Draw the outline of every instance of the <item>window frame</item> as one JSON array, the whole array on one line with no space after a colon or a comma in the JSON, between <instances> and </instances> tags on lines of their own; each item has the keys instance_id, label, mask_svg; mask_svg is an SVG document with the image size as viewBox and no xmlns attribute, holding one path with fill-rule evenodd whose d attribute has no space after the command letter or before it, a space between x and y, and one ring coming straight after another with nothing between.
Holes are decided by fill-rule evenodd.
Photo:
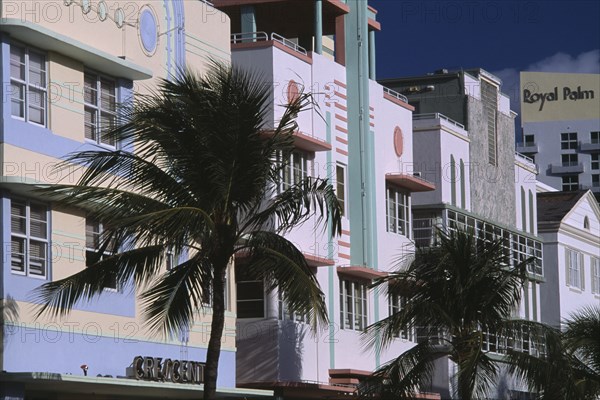
<instances>
[{"instance_id":1,"label":"window frame","mask_svg":"<svg viewBox=\"0 0 600 400\"><path fill-rule=\"evenodd\" d=\"M282 192L312 175L312 167L310 154L308 152L298 149L294 149L289 155L288 160L283 160L283 155L280 151L278 155L278 159L280 163L285 163L280 172L280 176L281 180L278 189L278 193ZM299 164L296 164L295 160L299 160Z\"/></svg>"},{"instance_id":2,"label":"window frame","mask_svg":"<svg viewBox=\"0 0 600 400\"><path fill-rule=\"evenodd\" d=\"M386 232L402 235L410 239L412 238L411 203L411 197L410 193L401 189L391 185L386 185ZM391 215L392 205L395 213L394 217ZM403 210L404 218L400 217L400 210ZM392 227L392 218L394 220L394 224ZM404 231L399 227L402 225ZM402 202L398 201L402 198Z\"/></svg>"},{"instance_id":3,"label":"window frame","mask_svg":"<svg viewBox=\"0 0 600 400\"><path fill-rule=\"evenodd\" d=\"M283 296L281 289L278 289L278 319L284 321L292 321L296 323L307 324L309 319L308 314L300 314L288 311L286 302L284 301Z\"/></svg>"},{"instance_id":4,"label":"window frame","mask_svg":"<svg viewBox=\"0 0 600 400\"><path fill-rule=\"evenodd\" d=\"M96 223L98 227L98 233L94 232L92 233L98 236L98 247L100 244L101 238L105 230L104 224L101 222L88 217L86 217L85 220L85 267L88 268L93 265L88 265L88 253L92 253L96 255L100 247L94 248L88 247L88 232L90 232L88 229L88 219ZM119 249L113 248L111 252L108 248L99 256L101 257L94 262L99 262L105 257L114 255ZM116 292L120 292L120 288L115 276L115 287L105 287L104 290Z\"/></svg>"},{"instance_id":5,"label":"window frame","mask_svg":"<svg viewBox=\"0 0 600 400\"><path fill-rule=\"evenodd\" d=\"M561 182L561 189L564 191L571 191L578 190L579 186L579 177L576 175L569 175L567 176L563 176ZM566 180L570 180L572 182L566 182Z\"/></svg>"},{"instance_id":6,"label":"window frame","mask_svg":"<svg viewBox=\"0 0 600 400\"><path fill-rule=\"evenodd\" d=\"M600 170L600 153L593 153L595 154L591 154L591 158L590 165L591 170Z\"/></svg>"},{"instance_id":7,"label":"window frame","mask_svg":"<svg viewBox=\"0 0 600 400\"><path fill-rule=\"evenodd\" d=\"M590 274L592 282L591 286L593 294L600 295L600 258L595 257L591 257L590 261Z\"/></svg>"},{"instance_id":8,"label":"window frame","mask_svg":"<svg viewBox=\"0 0 600 400\"><path fill-rule=\"evenodd\" d=\"M348 198L347 193L347 165L340 163L336 163L336 196L338 201L341 205L342 211L342 216L345 216L347 213L346 206L347 208L347 203L346 199ZM340 171L342 179L340 182Z\"/></svg>"},{"instance_id":9,"label":"window frame","mask_svg":"<svg viewBox=\"0 0 600 400\"><path fill-rule=\"evenodd\" d=\"M578 154L574 153L569 153L565 154L561 154L561 165L564 167L576 166L580 163L579 162Z\"/></svg>"},{"instance_id":10,"label":"window frame","mask_svg":"<svg viewBox=\"0 0 600 400\"><path fill-rule=\"evenodd\" d=\"M596 144L600 143L600 131L591 131L590 134L590 143L595 144Z\"/></svg>"},{"instance_id":11,"label":"window frame","mask_svg":"<svg viewBox=\"0 0 600 400\"><path fill-rule=\"evenodd\" d=\"M600 174L592 174L591 177L591 184L592 188L595 188L600 187Z\"/></svg>"},{"instance_id":12,"label":"window frame","mask_svg":"<svg viewBox=\"0 0 600 400\"><path fill-rule=\"evenodd\" d=\"M236 281L235 280L236 288L236 311L238 319L265 319L267 316L267 302L268 304L265 287L265 284L263 280L249 279L245 279L243 271L244 265L236 265L235 275ZM260 299L259 298L241 299L240 292L239 284L260 284L261 288L262 295ZM240 316L240 310L239 303L262 303L262 316Z\"/></svg>"},{"instance_id":13,"label":"window frame","mask_svg":"<svg viewBox=\"0 0 600 400\"><path fill-rule=\"evenodd\" d=\"M407 306L408 300L405 296L401 296L397 294L393 293L388 293L388 315L391 316L396 313L400 311ZM414 329L410 328L409 330L404 329L399 332L395 334L396 337L409 341L413 342L415 338Z\"/></svg>"},{"instance_id":14,"label":"window frame","mask_svg":"<svg viewBox=\"0 0 600 400\"><path fill-rule=\"evenodd\" d=\"M118 115L117 111L119 94L120 89L116 78L98 72L90 69L84 69L84 76L83 100L84 108L84 133L85 141L100 146L111 149L118 149L118 142L110 143L103 142L102 133L105 129L102 123L102 115L107 114L114 118L114 124L117 125ZM102 81L110 81L114 86L114 110L103 108L102 93ZM96 92L95 101L95 105L86 101L88 87L86 83L87 78L92 76L95 77L95 87L92 89ZM87 138L87 127L88 123L85 119L87 111L92 109L95 120L93 123L94 134L95 138Z\"/></svg>"},{"instance_id":15,"label":"window frame","mask_svg":"<svg viewBox=\"0 0 600 400\"><path fill-rule=\"evenodd\" d=\"M49 276L50 264L51 258L49 253L51 248L50 229L50 207L42 203L19 198L10 198L10 208L11 212L10 217L11 229L10 227L11 245L11 266L10 268L11 274L43 280L47 280ZM45 208L45 221L40 221L45 223L45 228L46 238L31 236L31 205ZM45 245L43 274L31 273L31 241L39 242ZM13 232L12 225L13 219L13 215L12 211L13 203L23 204L25 208L25 233ZM24 241L24 253L22 253L23 261L23 271L13 269L12 263L13 257L13 250L12 245L13 241L13 237Z\"/></svg>"},{"instance_id":16,"label":"window frame","mask_svg":"<svg viewBox=\"0 0 600 400\"><path fill-rule=\"evenodd\" d=\"M570 248L565 248L566 259L566 263L565 270L566 274L565 278L566 284L568 287L583 291L585 290L585 266L583 253L577 251Z\"/></svg>"},{"instance_id":17,"label":"window frame","mask_svg":"<svg viewBox=\"0 0 600 400\"><path fill-rule=\"evenodd\" d=\"M576 132L562 132L561 135L561 141L560 139L561 146L561 150L576 150L578 145L577 141L578 133Z\"/></svg>"},{"instance_id":18,"label":"window frame","mask_svg":"<svg viewBox=\"0 0 600 400\"><path fill-rule=\"evenodd\" d=\"M29 123L44 128L48 126L48 85L49 81L48 76L48 63L47 52L18 41L11 41L10 44L9 76L11 88L10 106L11 110L11 117L21 121ZM43 60L43 66L44 86L38 86L31 83L30 74L30 53L38 54ZM29 99L31 91L39 92L42 97L42 113L43 123L36 122L31 120L29 111L30 105ZM25 71L25 79L14 77L12 73L12 50L16 47L23 49L24 60L22 65ZM23 87L23 97L22 102L23 112L23 116L13 114L12 108L14 91L12 82Z\"/></svg>"},{"instance_id":19,"label":"window frame","mask_svg":"<svg viewBox=\"0 0 600 400\"><path fill-rule=\"evenodd\" d=\"M340 328L345 330L364 331L368 325L369 316L368 287L367 283L356 280L340 278ZM363 312L361 313L356 310L357 301L360 301ZM360 297L355 297L355 290L358 289L360 293ZM351 308L349 311L347 300L350 300ZM346 318L348 318L348 323L346 323Z\"/></svg>"}]
</instances>

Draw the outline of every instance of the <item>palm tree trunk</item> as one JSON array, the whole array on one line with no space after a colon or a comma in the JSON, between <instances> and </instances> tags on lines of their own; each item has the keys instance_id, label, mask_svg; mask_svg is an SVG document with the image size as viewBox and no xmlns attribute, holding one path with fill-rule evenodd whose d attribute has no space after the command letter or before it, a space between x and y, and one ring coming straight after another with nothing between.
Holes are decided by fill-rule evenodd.
<instances>
[{"instance_id":1,"label":"palm tree trunk","mask_svg":"<svg viewBox=\"0 0 600 400\"><path fill-rule=\"evenodd\" d=\"M212 317L210 337L207 352L207 356L205 368L204 396L203 400L211 400L216 398L217 381L219 358L221 349L225 315L225 278L227 266L227 262L223 265L215 266L212 293Z\"/></svg>"}]
</instances>

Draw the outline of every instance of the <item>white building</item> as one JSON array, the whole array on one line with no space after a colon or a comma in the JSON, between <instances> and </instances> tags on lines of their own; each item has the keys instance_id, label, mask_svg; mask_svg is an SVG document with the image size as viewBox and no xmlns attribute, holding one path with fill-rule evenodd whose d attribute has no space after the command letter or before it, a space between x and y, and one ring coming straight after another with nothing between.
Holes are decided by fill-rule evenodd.
<instances>
[{"instance_id":1,"label":"white building","mask_svg":"<svg viewBox=\"0 0 600 400\"><path fill-rule=\"evenodd\" d=\"M538 230L544 242L544 269L546 282L541 286L542 321L557 327L574 312L584 306L600 304L600 208L591 191L553 192L538 193Z\"/></svg>"}]
</instances>

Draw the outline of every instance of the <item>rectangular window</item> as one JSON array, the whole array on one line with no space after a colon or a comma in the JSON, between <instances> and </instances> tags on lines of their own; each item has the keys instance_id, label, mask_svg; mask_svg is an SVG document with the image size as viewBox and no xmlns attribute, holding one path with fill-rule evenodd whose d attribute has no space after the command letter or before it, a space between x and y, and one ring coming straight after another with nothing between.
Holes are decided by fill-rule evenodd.
<instances>
[{"instance_id":1,"label":"rectangular window","mask_svg":"<svg viewBox=\"0 0 600 400\"><path fill-rule=\"evenodd\" d=\"M291 153L289 158L286 162L282 172L282 179L280 189L280 191L286 190L291 186L299 183L308 177L309 173L308 172L309 165L308 164L308 154L304 152L295 150Z\"/></svg>"},{"instance_id":2,"label":"rectangular window","mask_svg":"<svg viewBox=\"0 0 600 400\"><path fill-rule=\"evenodd\" d=\"M562 190L565 191L574 191L578 190L579 186L579 180L578 176L565 176L563 177L562 178Z\"/></svg>"},{"instance_id":3,"label":"rectangular window","mask_svg":"<svg viewBox=\"0 0 600 400\"><path fill-rule=\"evenodd\" d=\"M243 265L237 265L236 268L237 290L237 318L265 318L265 290L263 281L254 279L245 273Z\"/></svg>"},{"instance_id":4,"label":"rectangular window","mask_svg":"<svg viewBox=\"0 0 600 400\"><path fill-rule=\"evenodd\" d=\"M283 298L282 292L280 289L278 292L278 311L279 309L278 316L279 320L288 320L297 322L302 323L307 323L308 319L307 315L296 313L289 311L287 306Z\"/></svg>"},{"instance_id":5,"label":"rectangular window","mask_svg":"<svg viewBox=\"0 0 600 400\"><path fill-rule=\"evenodd\" d=\"M23 120L44 126L46 125L47 105L47 83L46 60L44 55L27 47L12 43L10 47L11 111L12 116L23 119Z\"/></svg>"},{"instance_id":6,"label":"rectangular window","mask_svg":"<svg viewBox=\"0 0 600 400\"><path fill-rule=\"evenodd\" d=\"M562 166L576 166L578 163L578 155L576 154L562 154L561 157Z\"/></svg>"},{"instance_id":7,"label":"rectangular window","mask_svg":"<svg viewBox=\"0 0 600 400\"><path fill-rule=\"evenodd\" d=\"M485 81L481 81L481 94L484 110L484 117L486 117L488 138L488 157L489 163L495 166L497 165L497 121L498 99L498 88L494 85Z\"/></svg>"},{"instance_id":8,"label":"rectangular window","mask_svg":"<svg viewBox=\"0 0 600 400\"><path fill-rule=\"evenodd\" d=\"M590 132L590 137L591 143L595 144L600 143L600 132L598 131L593 131L595 132Z\"/></svg>"},{"instance_id":9,"label":"rectangular window","mask_svg":"<svg viewBox=\"0 0 600 400\"><path fill-rule=\"evenodd\" d=\"M46 206L19 200L11 200L11 271L16 274L47 278L49 238L48 231L48 210Z\"/></svg>"},{"instance_id":10,"label":"rectangular window","mask_svg":"<svg viewBox=\"0 0 600 400\"><path fill-rule=\"evenodd\" d=\"M564 150L573 149L577 149L577 133L575 132L570 132L566 133L561 133L561 149Z\"/></svg>"},{"instance_id":11,"label":"rectangular window","mask_svg":"<svg viewBox=\"0 0 600 400\"><path fill-rule=\"evenodd\" d=\"M387 187L387 231L400 234L410 238L411 234L410 233L411 229L410 224L410 195L397 189L391 187Z\"/></svg>"},{"instance_id":12,"label":"rectangular window","mask_svg":"<svg viewBox=\"0 0 600 400\"><path fill-rule=\"evenodd\" d=\"M596 294L600 294L600 259L592 257L591 260L591 269L592 289L592 293Z\"/></svg>"},{"instance_id":13,"label":"rectangular window","mask_svg":"<svg viewBox=\"0 0 600 400\"><path fill-rule=\"evenodd\" d=\"M367 327L367 286L366 284L348 280L340 280L340 325L342 329L362 331Z\"/></svg>"},{"instance_id":14,"label":"rectangular window","mask_svg":"<svg viewBox=\"0 0 600 400\"><path fill-rule=\"evenodd\" d=\"M107 136L106 132L115 126L116 122L116 84L114 80L89 72L84 73L84 101L85 123L85 138L93 141L99 144L115 147L116 144L114 139Z\"/></svg>"},{"instance_id":15,"label":"rectangular window","mask_svg":"<svg viewBox=\"0 0 600 400\"><path fill-rule=\"evenodd\" d=\"M400 296L396 294L391 294L388 296L389 304L389 314L390 316L394 314L399 312L406 307L407 303L406 297ZM406 340L413 341L414 337L412 329L402 329L396 336Z\"/></svg>"},{"instance_id":16,"label":"rectangular window","mask_svg":"<svg viewBox=\"0 0 600 400\"><path fill-rule=\"evenodd\" d=\"M86 223L86 267L91 267L106 258L114 254L116 250L114 243L110 243L106 244L103 236L105 229L104 225L98 221L91 218L86 218L85 225ZM106 288L116 290L117 288L116 275L107 286Z\"/></svg>"},{"instance_id":17,"label":"rectangular window","mask_svg":"<svg viewBox=\"0 0 600 400\"><path fill-rule=\"evenodd\" d=\"M596 153L591 155L591 169L594 170L600 170L600 154Z\"/></svg>"},{"instance_id":18,"label":"rectangular window","mask_svg":"<svg viewBox=\"0 0 600 400\"><path fill-rule=\"evenodd\" d=\"M533 135L524 135L524 144L525 146L529 146L534 145L535 141L535 136Z\"/></svg>"},{"instance_id":19,"label":"rectangular window","mask_svg":"<svg viewBox=\"0 0 600 400\"><path fill-rule=\"evenodd\" d=\"M566 257L566 282L568 286L584 290L585 283L584 280L583 254L576 251L569 249L565 249Z\"/></svg>"},{"instance_id":20,"label":"rectangular window","mask_svg":"<svg viewBox=\"0 0 600 400\"><path fill-rule=\"evenodd\" d=\"M594 174L591 176L592 180L592 187L595 188L600 187L600 174Z\"/></svg>"},{"instance_id":21,"label":"rectangular window","mask_svg":"<svg viewBox=\"0 0 600 400\"><path fill-rule=\"evenodd\" d=\"M346 167L341 164L336 164L336 191L337 197L342 209L342 215L346 215Z\"/></svg>"}]
</instances>

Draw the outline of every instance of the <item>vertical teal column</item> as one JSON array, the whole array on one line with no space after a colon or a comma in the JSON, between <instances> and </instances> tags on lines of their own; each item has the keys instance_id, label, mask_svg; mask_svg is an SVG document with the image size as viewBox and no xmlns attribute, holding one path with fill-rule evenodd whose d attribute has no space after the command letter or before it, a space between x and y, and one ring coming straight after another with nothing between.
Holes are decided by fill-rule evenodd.
<instances>
[{"instance_id":1,"label":"vertical teal column","mask_svg":"<svg viewBox=\"0 0 600 400\"><path fill-rule=\"evenodd\" d=\"M314 38L315 44L314 51L318 54L322 54L322 48L323 26L322 1L323 0L315 0L315 18L314 22L315 26L314 31Z\"/></svg>"},{"instance_id":2,"label":"vertical teal column","mask_svg":"<svg viewBox=\"0 0 600 400\"><path fill-rule=\"evenodd\" d=\"M376 61L375 32L376 31L372 30L368 32L369 40L369 76L371 80L376 80Z\"/></svg>"},{"instance_id":3,"label":"vertical teal column","mask_svg":"<svg viewBox=\"0 0 600 400\"><path fill-rule=\"evenodd\" d=\"M370 167L373 163L374 151L372 143L369 139L370 132L369 119L369 69L367 7L367 1L353 0L347 2L351 11L345 16L347 93L348 117L348 137L349 214L351 234L351 263L355 265L364 265L375 267L373 235L375 231L375 220L370 217L370 210L375 208L375 200L374 196L375 181L367 179Z\"/></svg>"},{"instance_id":4,"label":"vertical teal column","mask_svg":"<svg viewBox=\"0 0 600 400\"><path fill-rule=\"evenodd\" d=\"M254 6L242 6L240 11L241 17L241 29L242 33L251 33L257 31L256 18L256 14ZM251 40L256 42L256 39Z\"/></svg>"}]
</instances>

